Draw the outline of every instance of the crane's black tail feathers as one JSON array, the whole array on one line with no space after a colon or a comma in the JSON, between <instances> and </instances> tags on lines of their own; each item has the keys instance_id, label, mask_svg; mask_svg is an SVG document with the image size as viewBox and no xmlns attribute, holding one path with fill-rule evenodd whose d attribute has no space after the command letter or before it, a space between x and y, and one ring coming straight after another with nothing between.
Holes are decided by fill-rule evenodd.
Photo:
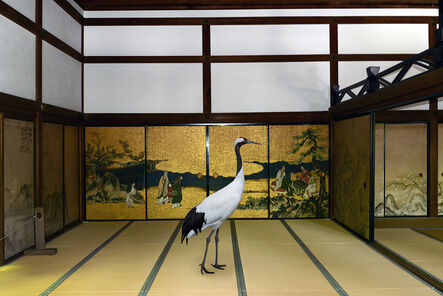
<instances>
[{"instance_id":1,"label":"crane's black tail feathers","mask_svg":"<svg viewBox=\"0 0 443 296\"><path fill-rule=\"evenodd\" d=\"M195 231L196 236L201 231L203 224L205 221L205 214L196 212L196 207L193 207L186 216L183 223L182 228L181 243L191 230ZM188 244L188 238L186 238L186 244Z\"/></svg>"}]
</instances>

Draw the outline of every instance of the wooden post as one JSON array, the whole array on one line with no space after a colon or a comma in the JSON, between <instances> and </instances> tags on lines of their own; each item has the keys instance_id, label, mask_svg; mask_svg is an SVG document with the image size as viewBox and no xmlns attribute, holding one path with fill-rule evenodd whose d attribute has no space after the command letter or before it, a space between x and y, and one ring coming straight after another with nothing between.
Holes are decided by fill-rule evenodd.
<instances>
[{"instance_id":1,"label":"wooden post","mask_svg":"<svg viewBox=\"0 0 443 296\"><path fill-rule=\"evenodd\" d=\"M430 100L430 115L428 133L429 131L428 138L428 199L428 216L433 217L438 217L438 151L438 102L436 98Z\"/></svg>"},{"instance_id":2,"label":"wooden post","mask_svg":"<svg viewBox=\"0 0 443 296\"><path fill-rule=\"evenodd\" d=\"M335 20L334 22L329 25L330 53L331 57L330 66L330 89L332 92L332 86L339 85L338 68L338 61L337 57L338 53L338 26ZM333 134L334 122L331 117L329 125L329 162L330 166L329 183L329 218L334 220L334 203L333 170L334 170L333 163L334 152L333 141ZM331 92L330 97L330 106L333 107L332 94Z\"/></svg>"},{"instance_id":3,"label":"wooden post","mask_svg":"<svg viewBox=\"0 0 443 296\"><path fill-rule=\"evenodd\" d=\"M203 64L203 113L205 114L205 118L209 118L211 114L211 65L210 58L211 54L210 45L210 25L206 24L202 26L202 42Z\"/></svg>"},{"instance_id":4,"label":"wooden post","mask_svg":"<svg viewBox=\"0 0 443 296\"><path fill-rule=\"evenodd\" d=\"M0 266L4 265L4 239L1 239L5 236L4 229L4 114L0 113L0 239Z\"/></svg>"}]
</instances>

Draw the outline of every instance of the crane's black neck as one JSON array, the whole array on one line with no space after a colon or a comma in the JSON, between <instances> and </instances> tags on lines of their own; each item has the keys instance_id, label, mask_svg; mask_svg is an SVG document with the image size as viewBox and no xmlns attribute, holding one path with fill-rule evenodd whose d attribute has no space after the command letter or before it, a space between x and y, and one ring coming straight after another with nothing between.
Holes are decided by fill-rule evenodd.
<instances>
[{"instance_id":1,"label":"crane's black neck","mask_svg":"<svg viewBox=\"0 0 443 296\"><path fill-rule=\"evenodd\" d=\"M237 159L237 170L236 174L237 176L242 167L242 160L240 152L240 149L242 145L247 144L245 143L237 143L239 144L235 145L235 151Z\"/></svg>"}]
</instances>

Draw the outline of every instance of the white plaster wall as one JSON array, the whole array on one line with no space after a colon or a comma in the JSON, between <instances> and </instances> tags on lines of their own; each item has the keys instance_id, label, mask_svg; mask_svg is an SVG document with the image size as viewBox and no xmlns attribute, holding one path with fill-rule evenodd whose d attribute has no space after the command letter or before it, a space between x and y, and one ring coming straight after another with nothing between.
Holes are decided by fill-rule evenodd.
<instances>
[{"instance_id":1,"label":"white plaster wall","mask_svg":"<svg viewBox=\"0 0 443 296\"><path fill-rule=\"evenodd\" d=\"M28 18L33 21L35 21L35 0L1 0L13 8L21 13Z\"/></svg>"},{"instance_id":2,"label":"white plaster wall","mask_svg":"<svg viewBox=\"0 0 443 296\"><path fill-rule=\"evenodd\" d=\"M79 52L81 52L81 25L74 19L63 9L57 4L52 0L43 0L43 28L57 37L72 47Z\"/></svg>"},{"instance_id":3,"label":"white plaster wall","mask_svg":"<svg viewBox=\"0 0 443 296\"><path fill-rule=\"evenodd\" d=\"M211 26L211 50L213 55L217 55L266 54L329 54L329 25L246 25L244 26Z\"/></svg>"},{"instance_id":4,"label":"white plaster wall","mask_svg":"<svg viewBox=\"0 0 443 296\"><path fill-rule=\"evenodd\" d=\"M0 92L2 92L24 98L35 100L35 36L31 33L1 15L0 16Z\"/></svg>"},{"instance_id":5,"label":"white plaster wall","mask_svg":"<svg viewBox=\"0 0 443 296\"><path fill-rule=\"evenodd\" d=\"M428 24L338 24L338 52L341 54L360 54L407 53L417 54L429 48L428 37Z\"/></svg>"},{"instance_id":6,"label":"white plaster wall","mask_svg":"<svg viewBox=\"0 0 443 296\"><path fill-rule=\"evenodd\" d=\"M140 55L151 56L160 55L158 56L175 55L202 55L202 37L201 26L114 26L110 27L92 26L86 26L84 30L85 45L84 43L85 56L103 55L110 56L135 56Z\"/></svg>"},{"instance_id":7,"label":"white plaster wall","mask_svg":"<svg viewBox=\"0 0 443 296\"><path fill-rule=\"evenodd\" d=\"M266 63L212 64L212 111L216 113L233 112L279 112L302 111L326 111L329 107L330 98L329 93L329 62L299 62L297 63Z\"/></svg>"},{"instance_id":8,"label":"white plaster wall","mask_svg":"<svg viewBox=\"0 0 443 296\"><path fill-rule=\"evenodd\" d=\"M85 64L84 80L85 78L85 99L85 113L203 113L202 86L202 64Z\"/></svg>"},{"instance_id":9,"label":"white plaster wall","mask_svg":"<svg viewBox=\"0 0 443 296\"><path fill-rule=\"evenodd\" d=\"M43 75L42 79L43 87L42 92L43 98L43 102L49 104L77 111L81 111L81 71L82 67L81 63L67 55L51 45L43 41Z\"/></svg>"}]
</instances>

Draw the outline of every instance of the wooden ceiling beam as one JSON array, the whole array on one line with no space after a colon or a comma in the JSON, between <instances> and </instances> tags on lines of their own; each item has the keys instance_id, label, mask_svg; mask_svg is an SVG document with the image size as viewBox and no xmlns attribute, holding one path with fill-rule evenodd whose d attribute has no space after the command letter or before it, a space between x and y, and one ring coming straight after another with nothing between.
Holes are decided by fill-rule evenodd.
<instances>
[{"instance_id":1,"label":"wooden ceiling beam","mask_svg":"<svg viewBox=\"0 0 443 296\"><path fill-rule=\"evenodd\" d=\"M203 25L269 25L302 24L379 24L388 23L403 24L418 23L433 24L438 23L438 17L420 16L392 16L388 17L382 16L364 16L360 17L226 17L204 18L84 18L84 26L158 26Z\"/></svg>"},{"instance_id":2,"label":"wooden ceiling beam","mask_svg":"<svg viewBox=\"0 0 443 296\"><path fill-rule=\"evenodd\" d=\"M400 82L387 88L382 89L370 94L354 99L348 100L330 108L331 114L334 119L342 118L365 114L372 112L398 107L418 102L436 97L443 96L443 68L440 68L426 73Z\"/></svg>"},{"instance_id":3,"label":"wooden ceiling beam","mask_svg":"<svg viewBox=\"0 0 443 296\"><path fill-rule=\"evenodd\" d=\"M178 0L174 1L156 0L74 0L85 10L194 10L217 9L280 9L303 8L380 8L435 7L438 5L438 0L393 0L389 1L377 0L366 1L362 0L284 0L277 1L257 0L244 0L240 1L228 0Z\"/></svg>"}]
</instances>

